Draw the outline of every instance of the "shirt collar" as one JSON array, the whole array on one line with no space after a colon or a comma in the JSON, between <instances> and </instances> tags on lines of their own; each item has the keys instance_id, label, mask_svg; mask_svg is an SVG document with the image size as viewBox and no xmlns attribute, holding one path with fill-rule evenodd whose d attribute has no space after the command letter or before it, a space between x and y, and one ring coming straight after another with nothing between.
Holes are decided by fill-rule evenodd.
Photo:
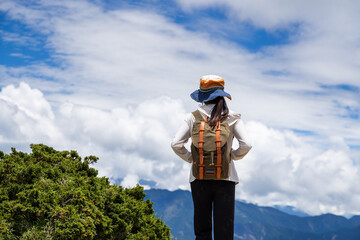
<instances>
[{"instance_id":1,"label":"shirt collar","mask_svg":"<svg viewBox=\"0 0 360 240\"><path fill-rule=\"evenodd\" d=\"M215 104L200 104L198 110L203 114L206 116L210 117L211 116L211 112ZM237 113L234 112L229 109L229 114L227 120L229 124L230 125L234 124L237 120L241 118L241 114Z\"/></svg>"},{"instance_id":2,"label":"shirt collar","mask_svg":"<svg viewBox=\"0 0 360 240\"><path fill-rule=\"evenodd\" d=\"M211 114L211 112L213 108L216 105L214 104L201 104L199 107L199 111L203 113L207 116L210 116Z\"/></svg>"}]
</instances>

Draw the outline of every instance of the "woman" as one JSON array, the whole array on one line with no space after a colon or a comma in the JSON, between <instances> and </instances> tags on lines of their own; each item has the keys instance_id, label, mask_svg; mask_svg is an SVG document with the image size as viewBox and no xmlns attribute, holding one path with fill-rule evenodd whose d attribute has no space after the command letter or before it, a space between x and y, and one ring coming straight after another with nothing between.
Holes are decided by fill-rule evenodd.
<instances>
[{"instance_id":1,"label":"woman","mask_svg":"<svg viewBox=\"0 0 360 240\"><path fill-rule=\"evenodd\" d=\"M226 104L225 97L231 100L231 96L224 91L224 81L220 76L212 75L207 75L200 78L200 89L195 91L190 96L194 100L203 104L197 109L208 126L206 128L215 128L218 122L222 122L226 121L230 130L227 139L228 152L230 161L230 172L228 177L212 180L206 180L198 175L194 176L194 169L197 165L194 159L199 157L193 152L189 152L184 146L193 133L193 127L199 117L194 116L195 112L188 115L172 141L171 145L175 153L184 160L190 163L194 161L190 175L190 179L191 189L194 207L194 230L197 240L208 239L212 239L212 210L214 218L214 236L215 240L228 240L233 239L234 233L234 215L235 193L235 186L239 181L235 166L233 160L238 160L243 158L249 151L251 147L246 138L244 125L239 115L229 110ZM232 143L234 137L238 140L240 146L236 149L231 149Z\"/></svg>"}]
</instances>

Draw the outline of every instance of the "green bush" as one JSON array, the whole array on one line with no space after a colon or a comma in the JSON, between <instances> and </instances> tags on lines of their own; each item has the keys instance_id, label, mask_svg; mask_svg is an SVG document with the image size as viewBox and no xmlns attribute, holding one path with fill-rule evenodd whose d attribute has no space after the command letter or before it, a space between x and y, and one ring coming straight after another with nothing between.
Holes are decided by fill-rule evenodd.
<instances>
[{"instance_id":1,"label":"green bush","mask_svg":"<svg viewBox=\"0 0 360 240\"><path fill-rule=\"evenodd\" d=\"M88 240L93 239L170 239L170 230L161 220L156 218L152 207L153 203L148 200L144 201L145 195L141 186L127 189L116 185L111 185L107 177L97 177L98 171L88 165L95 162L99 159L94 156L85 157L83 161L76 151L57 151L50 147L38 143L38 145L31 145L32 153L30 154L16 151L13 147L11 154L5 154L0 151L0 239L84 239Z\"/></svg>"}]
</instances>

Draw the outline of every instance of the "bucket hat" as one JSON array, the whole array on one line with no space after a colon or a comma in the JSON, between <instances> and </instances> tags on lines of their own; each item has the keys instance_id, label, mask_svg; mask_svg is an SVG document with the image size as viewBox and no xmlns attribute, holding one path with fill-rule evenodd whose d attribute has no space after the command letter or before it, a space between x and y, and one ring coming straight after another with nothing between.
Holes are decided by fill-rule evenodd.
<instances>
[{"instance_id":1,"label":"bucket hat","mask_svg":"<svg viewBox=\"0 0 360 240\"><path fill-rule=\"evenodd\" d=\"M215 75L206 75L200 78L200 88L192 93L190 95L192 99L198 102L206 102L215 99L215 98L220 96L229 98L231 101L231 95L225 92L224 90L225 82L223 78L219 76Z\"/></svg>"}]
</instances>

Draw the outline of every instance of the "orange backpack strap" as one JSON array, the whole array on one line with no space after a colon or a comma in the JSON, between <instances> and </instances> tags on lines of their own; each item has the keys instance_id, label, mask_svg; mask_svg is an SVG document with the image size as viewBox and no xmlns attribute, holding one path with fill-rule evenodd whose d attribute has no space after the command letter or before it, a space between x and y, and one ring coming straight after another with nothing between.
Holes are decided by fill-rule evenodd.
<instances>
[{"instance_id":1,"label":"orange backpack strap","mask_svg":"<svg viewBox=\"0 0 360 240\"><path fill-rule=\"evenodd\" d=\"M204 166L205 168L204 159L204 150L203 152L204 137L205 123L207 120L207 116L205 120L204 119L201 114L199 110L195 110L197 111L192 112L196 120L201 122L199 132L198 148L199 150L199 161L198 165L199 169L199 179L203 179L204 173Z\"/></svg>"},{"instance_id":2,"label":"orange backpack strap","mask_svg":"<svg viewBox=\"0 0 360 240\"><path fill-rule=\"evenodd\" d=\"M198 163L199 169L199 178L202 179L203 179L204 171L204 167L205 165L203 161L204 160L203 151L203 146L204 140L203 135L205 127L205 122L204 119L201 123L199 133L199 139L198 143L199 149L199 165Z\"/></svg>"},{"instance_id":3,"label":"orange backpack strap","mask_svg":"<svg viewBox=\"0 0 360 240\"><path fill-rule=\"evenodd\" d=\"M216 139L215 141L217 149L217 164L215 165L217 169L216 171L217 173L217 179L220 179L221 175L221 169L222 165L221 162L221 141L220 134L221 130L220 125L220 121L218 121L216 127Z\"/></svg>"}]
</instances>

